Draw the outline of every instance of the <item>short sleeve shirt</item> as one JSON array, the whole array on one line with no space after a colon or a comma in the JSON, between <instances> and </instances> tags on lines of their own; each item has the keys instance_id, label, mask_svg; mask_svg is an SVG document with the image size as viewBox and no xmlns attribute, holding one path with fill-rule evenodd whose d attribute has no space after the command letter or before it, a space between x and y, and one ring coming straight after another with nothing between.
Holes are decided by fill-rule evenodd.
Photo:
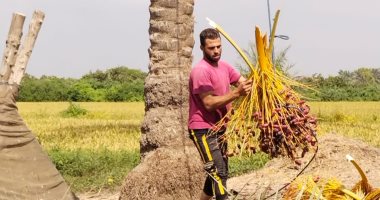
<instances>
[{"instance_id":1,"label":"short sleeve shirt","mask_svg":"<svg viewBox=\"0 0 380 200\"><path fill-rule=\"evenodd\" d=\"M240 77L240 73L229 64L227 62L220 60L217 67L210 65L206 60L202 59L201 61L194 66L191 72L189 82L189 112L188 129L207 129L211 128L226 114L228 110L231 106L231 104L226 105L211 112L207 111L203 104L199 94L207 92L212 91L214 95L218 96L222 96L226 94L230 91L230 85L237 82Z\"/></svg>"}]
</instances>

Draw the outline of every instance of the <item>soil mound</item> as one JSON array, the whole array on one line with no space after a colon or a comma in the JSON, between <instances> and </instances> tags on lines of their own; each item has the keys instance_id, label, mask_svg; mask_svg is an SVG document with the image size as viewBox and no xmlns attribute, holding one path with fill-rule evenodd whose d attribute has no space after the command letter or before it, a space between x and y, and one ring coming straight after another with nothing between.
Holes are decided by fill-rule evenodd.
<instances>
[{"instance_id":1,"label":"soil mound","mask_svg":"<svg viewBox=\"0 0 380 200\"><path fill-rule=\"evenodd\" d=\"M370 184L377 188L380 187L380 149L368 145L361 141L334 134L329 134L319 138L319 149L314 160L310 164L302 174L309 175L318 176L322 178L329 178L334 177L342 181L345 186L349 188L353 186L356 182L360 180L360 175L351 163L344 157L349 154L355 159L367 175ZM274 193L286 184L292 181L296 176L308 162L311 158L313 153L311 152L302 159L302 165L299 167L288 158L276 158L268 162L265 167L252 173L229 179L228 184L228 188L239 192L238 199L259 199ZM275 195L268 199L276 199Z\"/></svg>"}]
</instances>

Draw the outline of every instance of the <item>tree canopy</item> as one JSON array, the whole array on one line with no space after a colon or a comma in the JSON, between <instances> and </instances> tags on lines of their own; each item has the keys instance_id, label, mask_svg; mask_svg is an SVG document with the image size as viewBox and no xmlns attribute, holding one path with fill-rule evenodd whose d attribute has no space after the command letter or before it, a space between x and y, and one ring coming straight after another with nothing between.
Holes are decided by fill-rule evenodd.
<instances>
[{"instance_id":1,"label":"tree canopy","mask_svg":"<svg viewBox=\"0 0 380 200\"><path fill-rule=\"evenodd\" d=\"M61 78L54 76L42 76L39 78L26 74L21 82L19 97L18 101L28 101L32 102L47 101L71 101L75 102L98 101L123 101L127 102L144 100L144 81L148 73L135 69L130 69L124 66L120 66L103 71L99 70L83 75L80 79L68 78ZM311 100L324 101L380 101L380 68L360 68L352 72L342 70L335 76L324 77L320 74L316 74L309 76L293 77L298 81L310 86L316 90L307 90L300 88L296 88L297 91ZM281 65L290 66L280 60L277 67L286 73L288 69L283 69Z\"/></svg>"},{"instance_id":2,"label":"tree canopy","mask_svg":"<svg viewBox=\"0 0 380 200\"><path fill-rule=\"evenodd\" d=\"M103 71L99 70L86 74L79 79L67 78L60 78L53 76L43 76L39 78L30 75L26 75L23 79L20 88L19 101L76 101L80 102L91 101L143 101L144 84L144 80L148 73L146 73L136 69L130 69L124 66L120 66Z\"/></svg>"},{"instance_id":3,"label":"tree canopy","mask_svg":"<svg viewBox=\"0 0 380 200\"><path fill-rule=\"evenodd\" d=\"M316 89L318 91L303 90L301 89L297 90L305 96L309 97L315 100L324 101L380 101L380 68L360 68L352 72L340 70L337 76L330 76L325 78L320 74L315 74L310 77L297 77L298 81L299 81Z\"/></svg>"}]
</instances>

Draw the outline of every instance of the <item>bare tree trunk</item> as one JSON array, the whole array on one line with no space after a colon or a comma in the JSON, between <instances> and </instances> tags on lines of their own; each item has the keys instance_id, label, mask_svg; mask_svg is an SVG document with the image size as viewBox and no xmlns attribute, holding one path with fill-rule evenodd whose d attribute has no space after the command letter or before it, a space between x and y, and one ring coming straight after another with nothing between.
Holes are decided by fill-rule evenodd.
<instances>
[{"instance_id":1,"label":"bare tree trunk","mask_svg":"<svg viewBox=\"0 0 380 200\"><path fill-rule=\"evenodd\" d=\"M14 65L16 61L17 55L18 50L20 45L20 41L22 36L22 29L24 24L25 18L26 17L22 14L18 13L14 13L12 18L11 25L9 30L8 37L6 43L6 49L5 47L2 63L0 67L1 71L0 72L0 81L3 82L8 82L9 77L11 73L11 69Z\"/></svg>"},{"instance_id":2,"label":"bare tree trunk","mask_svg":"<svg viewBox=\"0 0 380 200\"><path fill-rule=\"evenodd\" d=\"M188 108L188 79L192 61L192 49L194 44L193 31L194 23L193 14L194 0L151 0L150 11L150 26L149 30L151 46L148 51L150 56L149 73L145 83L145 115L142 127L141 149L142 161L127 177L121 193L120 199L197 199L204 179L199 155L188 136L187 130Z\"/></svg>"},{"instance_id":3,"label":"bare tree trunk","mask_svg":"<svg viewBox=\"0 0 380 200\"><path fill-rule=\"evenodd\" d=\"M30 57L36 40L43 21L45 16L43 12L41 11L35 11L33 15L32 20L29 26L29 31L25 39L22 44L22 47L19 53L18 53L16 62L13 68L11 68L12 73L11 74L9 79L9 83L11 84L15 83L19 86L21 81L25 73L26 67L28 63Z\"/></svg>"},{"instance_id":4,"label":"bare tree trunk","mask_svg":"<svg viewBox=\"0 0 380 200\"><path fill-rule=\"evenodd\" d=\"M23 75L28 60L32 51L35 40L43 19L43 12L36 12L30 27L30 31L19 56L17 53L20 43L25 16L17 13L13 15L12 23L10 29L2 64L0 87L0 159L1 163L0 168L0 199L57 199L68 200L77 199L70 189L63 178L37 140L35 136L26 125L19 114L16 102L16 98L18 94L19 84ZM15 62L17 67L15 69ZM11 75L11 82L9 79Z\"/></svg>"}]
</instances>

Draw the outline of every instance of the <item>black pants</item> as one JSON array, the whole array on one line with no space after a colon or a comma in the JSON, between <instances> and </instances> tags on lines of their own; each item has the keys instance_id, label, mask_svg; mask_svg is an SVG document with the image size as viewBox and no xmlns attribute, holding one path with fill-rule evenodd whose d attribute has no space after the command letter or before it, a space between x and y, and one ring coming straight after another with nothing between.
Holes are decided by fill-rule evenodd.
<instances>
[{"instance_id":1,"label":"black pants","mask_svg":"<svg viewBox=\"0 0 380 200\"><path fill-rule=\"evenodd\" d=\"M192 129L194 130L189 130L190 136L198 150L203 161L205 165L205 169L208 174L204 186L203 190L207 195L216 197L216 200L223 200L227 198L226 184L228 176L228 159L226 155L227 148L227 144L222 142L220 138L224 132L210 134L209 129Z\"/></svg>"}]
</instances>

